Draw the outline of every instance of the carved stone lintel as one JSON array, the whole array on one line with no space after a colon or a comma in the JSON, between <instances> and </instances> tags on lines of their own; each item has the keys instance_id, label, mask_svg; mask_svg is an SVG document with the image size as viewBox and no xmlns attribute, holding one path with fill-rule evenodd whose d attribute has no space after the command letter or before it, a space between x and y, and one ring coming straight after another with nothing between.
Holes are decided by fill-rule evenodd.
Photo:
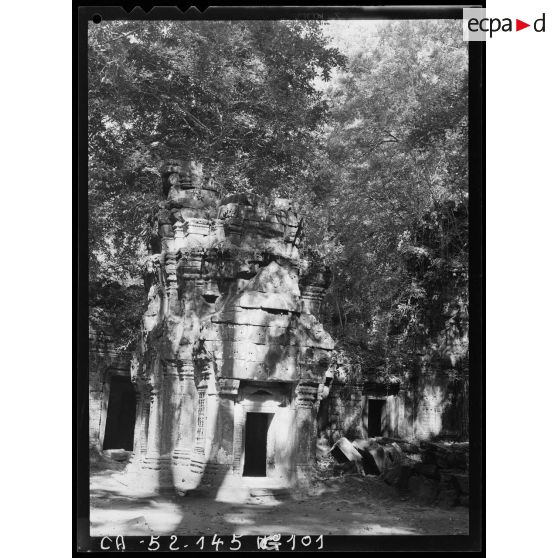
<instances>
[{"instance_id":1,"label":"carved stone lintel","mask_svg":"<svg viewBox=\"0 0 558 558\"><path fill-rule=\"evenodd\" d=\"M180 264L178 270L180 277L184 279L197 279L200 275L205 253L203 249L197 249L192 251L182 250L180 256Z\"/></svg>"},{"instance_id":2,"label":"carved stone lintel","mask_svg":"<svg viewBox=\"0 0 558 558\"><path fill-rule=\"evenodd\" d=\"M226 378L220 378L218 381L218 393L221 395L237 395L240 383L240 380L236 379Z\"/></svg>"},{"instance_id":3,"label":"carved stone lintel","mask_svg":"<svg viewBox=\"0 0 558 558\"><path fill-rule=\"evenodd\" d=\"M184 239L185 239L184 224L182 221L176 221L173 225L175 241L175 248L179 249L183 248L185 244Z\"/></svg>"},{"instance_id":4,"label":"carved stone lintel","mask_svg":"<svg viewBox=\"0 0 558 558\"><path fill-rule=\"evenodd\" d=\"M188 218L185 224L185 231L188 236L193 235L206 236L209 234L211 222L207 219L193 218Z\"/></svg>"}]
</instances>

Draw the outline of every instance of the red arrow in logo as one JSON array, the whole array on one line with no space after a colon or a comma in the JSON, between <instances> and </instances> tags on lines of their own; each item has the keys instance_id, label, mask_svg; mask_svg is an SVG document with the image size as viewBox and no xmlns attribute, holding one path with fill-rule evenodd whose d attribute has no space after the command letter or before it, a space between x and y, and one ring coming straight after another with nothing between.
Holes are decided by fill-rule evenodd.
<instances>
[{"instance_id":1,"label":"red arrow in logo","mask_svg":"<svg viewBox=\"0 0 558 558\"><path fill-rule=\"evenodd\" d=\"M523 20L516 19L516 31L519 31L526 28L530 26L531 25L522 21Z\"/></svg>"}]
</instances>

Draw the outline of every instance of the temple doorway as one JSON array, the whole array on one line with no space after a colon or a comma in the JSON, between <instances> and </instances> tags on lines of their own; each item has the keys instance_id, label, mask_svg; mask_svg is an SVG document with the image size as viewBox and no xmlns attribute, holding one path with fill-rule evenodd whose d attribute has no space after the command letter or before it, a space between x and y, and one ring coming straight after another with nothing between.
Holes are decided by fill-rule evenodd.
<instances>
[{"instance_id":1,"label":"temple doorway","mask_svg":"<svg viewBox=\"0 0 558 558\"><path fill-rule=\"evenodd\" d=\"M273 415L270 413L252 412L248 412L246 416L245 435L245 455L243 476L254 476L263 477L267 476L267 468L266 464L267 458L267 443L270 420Z\"/></svg>"},{"instance_id":2,"label":"temple doorway","mask_svg":"<svg viewBox=\"0 0 558 558\"><path fill-rule=\"evenodd\" d=\"M368 436L370 437L383 436L386 422L386 399L368 399Z\"/></svg>"},{"instance_id":3,"label":"temple doorway","mask_svg":"<svg viewBox=\"0 0 558 558\"><path fill-rule=\"evenodd\" d=\"M134 429L136 410L136 400L134 388L129 377L114 375L111 379L109 400L107 412L105 431L103 446L103 450L112 449L116 449L133 450Z\"/></svg>"}]
</instances>

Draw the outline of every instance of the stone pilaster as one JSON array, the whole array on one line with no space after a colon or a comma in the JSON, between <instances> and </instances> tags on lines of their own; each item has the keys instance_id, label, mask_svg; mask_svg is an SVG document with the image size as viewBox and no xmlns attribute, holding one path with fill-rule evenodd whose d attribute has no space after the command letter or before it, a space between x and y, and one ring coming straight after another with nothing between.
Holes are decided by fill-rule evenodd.
<instances>
[{"instance_id":1,"label":"stone pilaster","mask_svg":"<svg viewBox=\"0 0 558 558\"><path fill-rule=\"evenodd\" d=\"M194 379L194 367L192 361L178 361L177 369L178 373L178 388L177 392L179 401L178 424L178 431L176 439L176 445L172 454L172 465L174 473L175 483L181 486L188 480L191 456L193 450L195 433L195 423L197 399L197 392Z\"/></svg>"},{"instance_id":2,"label":"stone pilaster","mask_svg":"<svg viewBox=\"0 0 558 558\"><path fill-rule=\"evenodd\" d=\"M242 454L244 446L246 414L241 405L234 405L234 427L233 450L233 473L238 476L242 476Z\"/></svg>"},{"instance_id":3,"label":"stone pilaster","mask_svg":"<svg viewBox=\"0 0 558 558\"><path fill-rule=\"evenodd\" d=\"M205 469L205 450L207 434L207 398L209 370L202 370L201 379L197 385L197 398L195 430L194 448L191 457L191 472L195 475L202 475Z\"/></svg>"},{"instance_id":4,"label":"stone pilaster","mask_svg":"<svg viewBox=\"0 0 558 558\"><path fill-rule=\"evenodd\" d=\"M201 479L207 480L208 469L207 466L211 456L211 451L213 447L213 442L216 431L219 406L217 399L217 394L214 377L210 365L202 370L200 380L197 385L198 401L196 416L196 424L194 450L191 459L191 472L198 480L195 482L199 483Z\"/></svg>"},{"instance_id":5,"label":"stone pilaster","mask_svg":"<svg viewBox=\"0 0 558 558\"><path fill-rule=\"evenodd\" d=\"M173 225L175 242L174 246L177 251L182 249L185 245L185 234L184 227L185 223L181 221L176 221Z\"/></svg>"},{"instance_id":6,"label":"stone pilaster","mask_svg":"<svg viewBox=\"0 0 558 558\"><path fill-rule=\"evenodd\" d=\"M154 458L160 456L160 440L162 417L162 407L160 399L161 393L160 385L156 385L151 387L149 395L150 404L148 432L147 437L147 446L146 457Z\"/></svg>"},{"instance_id":7,"label":"stone pilaster","mask_svg":"<svg viewBox=\"0 0 558 558\"><path fill-rule=\"evenodd\" d=\"M218 393L218 425L217 429L219 433L217 444L218 450L218 463L228 470L232 468L234 464L234 452L235 422L235 401L237 397L240 384L240 380L229 378L220 378L217 383Z\"/></svg>"},{"instance_id":8,"label":"stone pilaster","mask_svg":"<svg viewBox=\"0 0 558 558\"><path fill-rule=\"evenodd\" d=\"M178 294L177 275L177 252L167 252L165 256L166 292L169 311L173 314L180 314L180 302Z\"/></svg>"},{"instance_id":9,"label":"stone pilaster","mask_svg":"<svg viewBox=\"0 0 558 558\"><path fill-rule=\"evenodd\" d=\"M317 412L318 390L318 383L300 382L295 391L296 398L295 401L296 425L297 434L296 459L295 463L297 480L299 484L306 485L308 481L310 471L315 460L317 429L316 416Z\"/></svg>"},{"instance_id":10,"label":"stone pilaster","mask_svg":"<svg viewBox=\"0 0 558 558\"><path fill-rule=\"evenodd\" d=\"M301 291L302 307L303 311L317 316L319 315L322 303L331 280L331 272L327 267L315 262L310 265L306 259L302 264L303 271L303 275L301 279Z\"/></svg>"},{"instance_id":11,"label":"stone pilaster","mask_svg":"<svg viewBox=\"0 0 558 558\"><path fill-rule=\"evenodd\" d=\"M147 451L147 433L150 407L149 386L143 381L135 381L136 397L136 418L134 430L134 435L133 452L126 470L130 471L135 471L141 468L142 461Z\"/></svg>"},{"instance_id":12,"label":"stone pilaster","mask_svg":"<svg viewBox=\"0 0 558 558\"><path fill-rule=\"evenodd\" d=\"M309 285L307 285L302 288L301 293L302 307L303 311L317 316L319 315L322 303L325 296L325 289L320 287Z\"/></svg>"},{"instance_id":13,"label":"stone pilaster","mask_svg":"<svg viewBox=\"0 0 558 558\"><path fill-rule=\"evenodd\" d=\"M135 382L136 412L136 418L134 428L133 450L130 462L136 462L141 452L141 438L142 416L144 404L144 395L140 385Z\"/></svg>"},{"instance_id":14,"label":"stone pilaster","mask_svg":"<svg viewBox=\"0 0 558 558\"><path fill-rule=\"evenodd\" d=\"M142 459L141 466L143 481L145 487L155 490L168 487L172 485L172 478L170 470L170 456L161 454L161 446L163 430L163 416L164 408L163 395L164 391L161 384L152 386L150 394L150 405L149 420L146 452Z\"/></svg>"}]
</instances>

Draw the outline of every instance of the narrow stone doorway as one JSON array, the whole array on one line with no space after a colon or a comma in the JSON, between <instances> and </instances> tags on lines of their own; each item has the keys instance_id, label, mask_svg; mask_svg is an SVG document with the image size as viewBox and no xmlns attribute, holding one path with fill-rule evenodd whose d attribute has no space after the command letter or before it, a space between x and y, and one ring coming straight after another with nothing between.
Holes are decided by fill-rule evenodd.
<instances>
[{"instance_id":1,"label":"narrow stone doorway","mask_svg":"<svg viewBox=\"0 0 558 558\"><path fill-rule=\"evenodd\" d=\"M386 419L386 399L368 399L368 436L371 437L382 436L384 432L384 427Z\"/></svg>"},{"instance_id":2,"label":"narrow stone doorway","mask_svg":"<svg viewBox=\"0 0 558 558\"><path fill-rule=\"evenodd\" d=\"M136 410L136 399L133 385L132 384L130 378L122 376L113 376L111 379L109 400L107 412L105 431L103 446L103 450L112 449L116 449L133 450L134 429Z\"/></svg>"},{"instance_id":3,"label":"narrow stone doorway","mask_svg":"<svg viewBox=\"0 0 558 558\"><path fill-rule=\"evenodd\" d=\"M245 450L244 469L243 476L252 476L263 477L267 476L267 442L269 425L272 414L268 413L254 412L248 412L246 416L245 433Z\"/></svg>"}]
</instances>

